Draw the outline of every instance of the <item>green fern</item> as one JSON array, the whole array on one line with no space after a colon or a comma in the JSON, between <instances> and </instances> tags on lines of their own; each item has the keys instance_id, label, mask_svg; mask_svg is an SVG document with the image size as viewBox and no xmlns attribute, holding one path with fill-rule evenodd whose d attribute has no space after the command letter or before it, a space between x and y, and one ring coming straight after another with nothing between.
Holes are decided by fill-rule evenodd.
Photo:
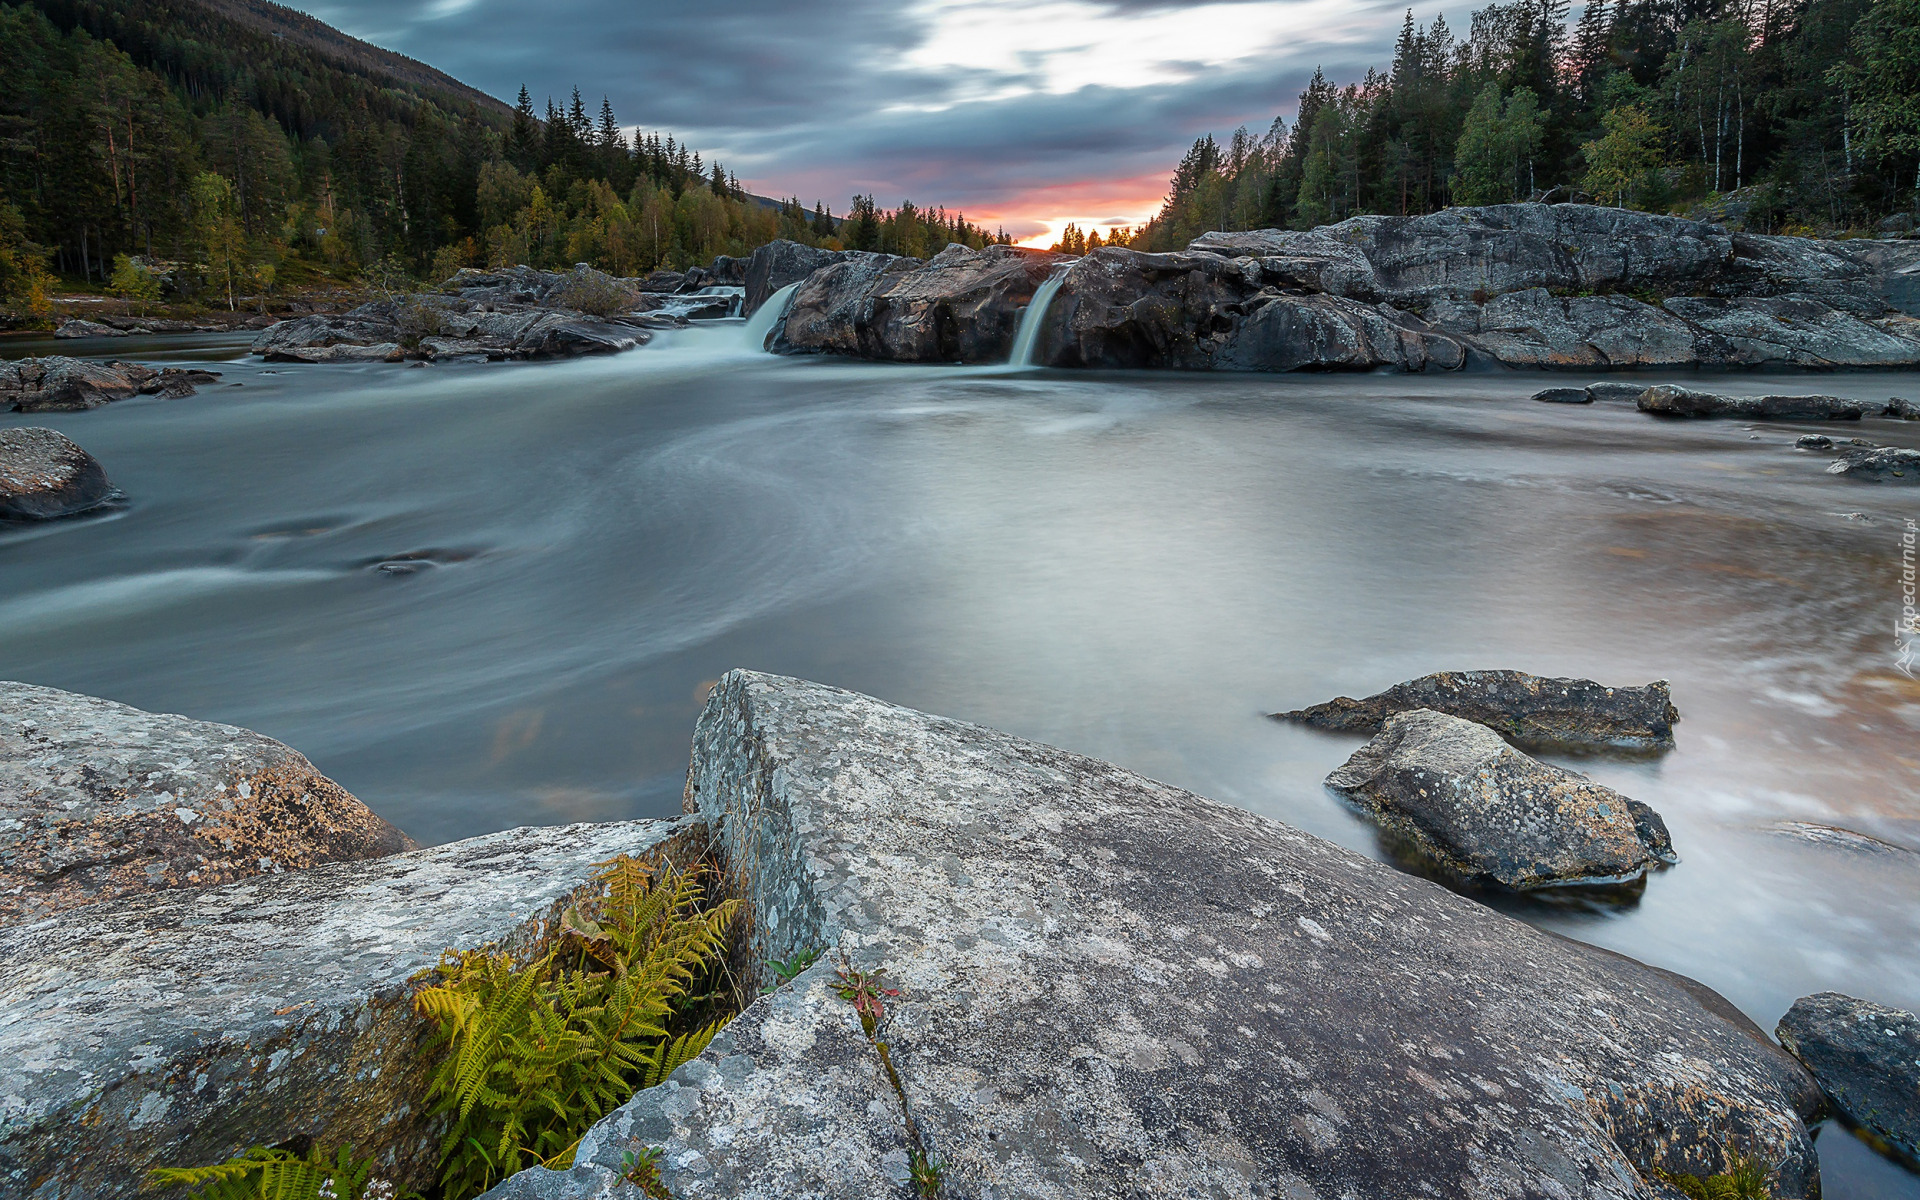
<instances>
[{"instance_id":1,"label":"green fern","mask_svg":"<svg viewBox=\"0 0 1920 1200\"><path fill-rule=\"evenodd\" d=\"M390 1185L369 1181L375 1159L353 1157L351 1144L340 1148L330 1161L316 1149L303 1156L287 1150L255 1147L223 1163L194 1167L159 1167L148 1171L149 1185L191 1188L197 1200L321 1200L323 1193L335 1200L376 1200L396 1197ZM400 1200L414 1195L405 1192Z\"/></svg>"},{"instance_id":2,"label":"green fern","mask_svg":"<svg viewBox=\"0 0 1920 1200\"><path fill-rule=\"evenodd\" d=\"M442 1148L442 1184L446 1200L465 1200L527 1165L568 1165L585 1129L642 1087L654 1085L702 1051L734 1009L717 988L701 989L725 954L727 929L739 907L738 899L703 908L702 868L655 870L624 854L597 866L602 895L564 911L552 946L524 963L503 951L448 952L438 968L440 982L419 992L415 1009L439 1026L435 1044L445 1048L428 1089L434 1112L452 1118Z\"/></svg>"}]
</instances>

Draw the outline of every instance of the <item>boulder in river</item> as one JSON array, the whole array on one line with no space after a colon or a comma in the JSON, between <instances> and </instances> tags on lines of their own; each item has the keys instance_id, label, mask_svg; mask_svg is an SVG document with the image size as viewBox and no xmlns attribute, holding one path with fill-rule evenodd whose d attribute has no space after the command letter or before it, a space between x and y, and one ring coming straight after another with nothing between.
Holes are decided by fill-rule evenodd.
<instances>
[{"instance_id":1,"label":"boulder in river","mask_svg":"<svg viewBox=\"0 0 1920 1200\"><path fill-rule=\"evenodd\" d=\"M82 513L106 503L116 493L100 463L73 441L55 430L31 427L0 428L0 520L45 520Z\"/></svg>"},{"instance_id":2,"label":"boulder in river","mask_svg":"<svg viewBox=\"0 0 1920 1200\"><path fill-rule=\"evenodd\" d=\"M428 1114L429 1024L412 1013L411 996L445 949L534 948L558 925L562 910L592 879L595 865L622 853L690 861L700 850L692 822L639 821L515 830L367 861L341 862L203 888L130 896L0 932L0 1195L125 1200L147 1195L146 1171L153 1166L215 1164L254 1146L311 1138L329 1152L346 1143L375 1159L374 1174L400 1190L426 1191L435 1181L444 1120Z\"/></svg>"},{"instance_id":3,"label":"boulder in river","mask_svg":"<svg viewBox=\"0 0 1920 1200\"><path fill-rule=\"evenodd\" d=\"M1647 389L1637 401L1640 411L1666 416L1701 417L1732 417L1763 420L1858 420L1877 407L1867 402L1828 395L1794 395L1734 396L1695 390L1680 386L1662 384Z\"/></svg>"},{"instance_id":4,"label":"boulder in river","mask_svg":"<svg viewBox=\"0 0 1920 1200\"><path fill-rule=\"evenodd\" d=\"M1920 403L1901 397L1890 397L1882 415L1887 417L1900 420L1920 420Z\"/></svg>"},{"instance_id":5,"label":"boulder in river","mask_svg":"<svg viewBox=\"0 0 1920 1200\"><path fill-rule=\"evenodd\" d=\"M52 335L59 339L68 339L127 336L127 331L102 323L81 319L70 319L62 322Z\"/></svg>"},{"instance_id":6,"label":"boulder in river","mask_svg":"<svg viewBox=\"0 0 1920 1200\"><path fill-rule=\"evenodd\" d=\"M1546 750L1665 749L1673 746L1673 725L1680 719L1665 679L1637 687L1610 687L1585 679L1542 677L1510 669L1437 673L1404 682L1359 701L1345 696L1303 709L1272 714L1274 718L1341 732L1377 734L1392 715L1426 708L1486 725L1521 747Z\"/></svg>"},{"instance_id":7,"label":"boulder in river","mask_svg":"<svg viewBox=\"0 0 1920 1200\"><path fill-rule=\"evenodd\" d=\"M219 373L197 368L150 368L140 364L117 361L100 362L63 356L49 356L0 362L0 410L29 412L82 411L138 395L156 395L170 399L193 395L197 387L210 384L219 378Z\"/></svg>"},{"instance_id":8,"label":"boulder in river","mask_svg":"<svg viewBox=\"0 0 1920 1200\"><path fill-rule=\"evenodd\" d=\"M523 1171L490 1194L493 1200L578 1200L624 1193L622 1155L657 1146L663 1186L686 1200L907 1196L913 1154L938 1156L942 1196L1059 1198L1108 1196L1375 1197L1409 1195L1416 1180L1438 1198L1612 1200L1648 1196L1653 1169L1710 1176L1744 1153L1774 1164L1778 1200L1817 1195L1817 1161L1802 1119L1820 1103L1811 1078L1726 1001L1698 983L1551 934L1286 825L1058 749L799 680L732 671L713 690L696 729L685 804L713 828L748 930L746 986L776 985L771 963L820 949L819 961L745 1010L698 1059L609 1114L581 1142L571 1169ZM884 1025L898 1090L837 985L838 971L885 971Z\"/></svg>"},{"instance_id":9,"label":"boulder in river","mask_svg":"<svg viewBox=\"0 0 1920 1200\"><path fill-rule=\"evenodd\" d=\"M1909 1161L1920 1161L1920 1015L1827 991L1797 1000L1777 1025L1779 1043L1806 1065L1828 1097L1847 1118L1885 1141Z\"/></svg>"},{"instance_id":10,"label":"boulder in river","mask_svg":"<svg viewBox=\"0 0 1920 1200\"><path fill-rule=\"evenodd\" d=\"M1827 468L1828 473L1864 481L1913 484L1920 483L1920 450L1890 446L1850 451Z\"/></svg>"},{"instance_id":11,"label":"boulder in river","mask_svg":"<svg viewBox=\"0 0 1920 1200\"><path fill-rule=\"evenodd\" d=\"M1445 871L1466 880L1490 879L1518 891L1572 884L1612 884L1639 878L1653 863L1674 860L1671 842L1662 819L1649 807L1575 773L1531 759L1484 725L1422 708L1389 717L1379 733L1326 778L1329 786L1345 795L1381 825Z\"/></svg>"},{"instance_id":12,"label":"boulder in river","mask_svg":"<svg viewBox=\"0 0 1920 1200\"><path fill-rule=\"evenodd\" d=\"M287 746L246 729L140 710L103 699L19 683L0 682L0 925L34 921L81 906L163 888L204 886L336 861L380 856L411 848L411 841Z\"/></svg>"},{"instance_id":13,"label":"boulder in river","mask_svg":"<svg viewBox=\"0 0 1920 1200\"><path fill-rule=\"evenodd\" d=\"M776 292L790 284L798 283L816 271L841 260L850 252L826 250L779 238L756 249L748 260L744 272L744 306L742 315L750 317Z\"/></svg>"},{"instance_id":14,"label":"boulder in river","mask_svg":"<svg viewBox=\"0 0 1920 1200\"><path fill-rule=\"evenodd\" d=\"M1549 387L1536 392L1531 397L1532 401L1561 404L1593 404L1593 397L1585 387Z\"/></svg>"},{"instance_id":15,"label":"boulder in river","mask_svg":"<svg viewBox=\"0 0 1920 1200\"><path fill-rule=\"evenodd\" d=\"M1835 443L1831 437L1818 434L1809 434L1798 437L1795 443L1797 448L1813 450L1824 450L1831 449Z\"/></svg>"}]
</instances>

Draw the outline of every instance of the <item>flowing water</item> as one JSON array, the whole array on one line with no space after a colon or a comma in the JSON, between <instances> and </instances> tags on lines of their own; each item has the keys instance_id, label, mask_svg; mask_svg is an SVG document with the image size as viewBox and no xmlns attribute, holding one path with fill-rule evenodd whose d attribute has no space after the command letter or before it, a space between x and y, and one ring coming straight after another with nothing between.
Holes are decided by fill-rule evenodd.
<instances>
[{"instance_id":1,"label":"flowing water","mask_svg":"<svg viewBox=\"0 0 1920 1200\"><path fill-rule=\"evenodd\" d=\"M280 367L229 360L222 382L187 400L136 399L87 413L0 417L61 428L99 457L128 498L119 510L0 534L0 675L255 728L292 744L377 810L427 843L521 825L676 813L692 725L710 681L734 666L805 676L1108 759L1379 856L1374 834L1320 783L1363 740L1281 725L1261 715L1445 669L1507 667L1635 684L1668 677L1683 716L1675 752L1654 760L1587 759L1571 764L1663 812L1682 858L1632 903L1505 903L1524 919L1704 979L1769 1029L1796 996L1825 988L1920 1009L1920 688L1896 663L1903 520L1920 513L1920 490L1841 481L1792 441L1812 426L1657 421L1622 405L1554 406L1525 399L1550 379L1528 374L1222 376L893 366L756 354L735 320L669 333L627 355L562 363ZM1820 1134L1830 1197L1920 1197L1920 1183L1834 1126ZM1705 386L1920 398L1920 375L1709 377ZM1920 427L1877 421L1822 431L1915 445ZM206 338L168 352L179 359L237 357L244 341ZM158 343L58 344L59 350L153 359ZM1879 840L1807 836L1806 825L1835 826ZM15 340L8 355L55 349Z\"/></svg>"},{"instance_id":2,"label":"flowing water","mask_svg":"<svg viewBox=\"0 0 1920 1200\"><path fill-rule=\"evenodd\" d=\"M1018 368L1034 367L1039 332L1054 298L1064 282L1067 268L1059 266L1036 290L1029 304L1022 313L1009 359L1009 365Z\"/></svg>"}]
</instances>

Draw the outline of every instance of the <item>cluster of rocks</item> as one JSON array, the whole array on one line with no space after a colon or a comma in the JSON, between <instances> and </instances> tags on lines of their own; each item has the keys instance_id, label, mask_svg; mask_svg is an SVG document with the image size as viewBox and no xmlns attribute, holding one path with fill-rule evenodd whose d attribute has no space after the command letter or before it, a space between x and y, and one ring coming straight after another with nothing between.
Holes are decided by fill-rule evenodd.
<instances>
[{"instance_id":1,"label":"cluster of rocks","mask_svg":"<svg viewBox=\"0 0 1920 1200\"><path fill-rule=\"evenodd\" d=\"M1869 252L1852 244L1732 232L1717 224L1587 205L1514 204L1449 210L1417 217L1362 216L1307 232L1274 230L1206 234L1179 252L1155 254L1111 246L1068 262L1002 247L977 252L953 245L927 261L865 252L825 252L780 242L759 249L745 270L749 314L785 284L801 282L772 348L789 353L825 352L904 361L988 361L1005 354L1036 279L1057 268L1063 276L1038 333L1038 362L1056 367L1157 368L1275 371L1307 369L1454 369L1476 360L1548 368L1909 366L1920 363L1920 330L1907 277L1920 263L1920 245Z\"/></svg>"},{"instance_id":2,"label":"cluster of rocks","mask_svg":"<svg viewBox=\"0 0 1920 1200\"><path fill-rule=\"evenodd\" d=\"M100 463L73 441L55 430L33 427L0 428L0 521L40 521L76 515L104 506L118 494Z\"/></svg>"},{"instance_id":3,"label":"cluster of rocks","mask_svg":"<svg viewBox=\"0 0 1920 1200\"><path fill-rule=\"evenodd\" d=\"M168 399L192 395L198 387L217 381L220 373L197 368L152 368L134 363L115 361L100 362L63 356L46 356L0 361L0 412L14 411L29 412L83 411L138 395L157 395Z\"/></svg>"},{"instance_id":4,"label":"cluster of rocks","mask_svg":"<svg viewBox=\"0 0 1920 1200\"><path fill-rule=\"evenodd\" d=\"M1344 697L1274 717L1325 729L1374 735L1326 780L1378 824L1400 855L1462 882L1490 881L1520 891L1574 884L1617 884L1641 879L1652 865L1676 861L1668 830L1655 810L1571 771L1537 761L1508 742L1538 750L1655 752L1671 748L1678 715L1665 680L1640 687L1612 688L1587 680L1540 677L1517 671L1438 672L1363 699Z\"/></svg>"},{"instance_id":5,"label":"cluster of rocks","mask_svg":"<svg viewBox=\"0 0 1920 1200\"><path fill-rule=\"evenodd\" d=\"M520 1172L489 1193L498 1200L581 1200L626 1194L631 1156L652 1146L666 1188L685 1198L904 1195L917 1154L938 1159L942 1194L1055 1197L1101 1194L1375 1195L1419 1178L1443 1195L1605 1198L1660 1194L1659 1172L1712 1176L1741 1154L1762 1158L1782 1199L1818 1196L1818 1161L1806 1126L1823 1107L1815 1079L1724 1000L1697 982L1550 934L1285 825L1053 748L798 680L732 671L714 689L696 728L682 819L516 830L418 851L280 744L248 733L23 685L0 687L0 796L23 796L0 819L9 906L0 916L0 1195L136 1197L151 1165L217 1162L252 1144L350 1142L396 1188L431 1186L444 1123L423 1104L433 1055L408 1000L444 950L491 945L537 953L598 863L621 852L680 862L711 853L746 906L733 968L753 1001L697 1059L604 1117L580 1142L571 1168ZM1630 713L1597 714L1591 693L1540 686L1524 721L1553 736L1660 737L1660 693L1642 689ZM1828 1088L1856 1119L1888 1121L1911 1049L1852 1061ZM1793 1051L1818 1071L1912 1017L1878 1009L1837 1033L1789 1015ZM839 987L841 971L885 972L884 1061ZM783 985L772 964L824 950L814 965ZM1357 701L1392 730L1411 714ZM1402 697L1470 694L1432 684ZM66 867L49 846L80 842Z\"/></svg>"},{"instance_id":6,"label":"cluster of rocks","mask_svg":"<svg viewBox=\"0 0 1920 1200\"><path fill-rule=\"evenodd\" d=\"M315 314L280 323L255 338L250 350L271 362L297 363L438 360L476 356L492 359L551 359L620 352L646 343L654 330L684 325L688 320L735 315L744 265L739 259L721 258L711 267L684 272L658 271L643 279L619 279L582 265L569 272L545 272L522 266L487 270L464 268L434 292L374 300L340 314Z\"/></svg>"}]
</instances>

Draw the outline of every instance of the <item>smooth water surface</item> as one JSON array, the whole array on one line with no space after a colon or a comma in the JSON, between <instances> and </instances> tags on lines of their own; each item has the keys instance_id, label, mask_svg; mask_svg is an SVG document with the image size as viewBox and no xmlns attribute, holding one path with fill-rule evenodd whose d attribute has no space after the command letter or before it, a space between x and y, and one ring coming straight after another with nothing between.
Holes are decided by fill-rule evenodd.
<instances>
[{"instance_id":1,"label":"smooth water surface","mask_svg":"<svg viewBox=\"0 0 1920 1200\"><path fill-rule=\"evenodd\" d=\"M1554 406L1525 398L1554 377L1098 374L875 365L752 354L739 321L665 335L626 356L552 364L272 367L241 360L200 396L0 421L57 426L99 456L128 499L115 513L0 533L0 675L259 729L292 744L386 817L428 843L524 824L677 813L692 725L707 686L731 666L805 676L1099 756L1377 855L1373 834L1320 784L1362 739L1287 727L1261 715L1446 669L1507 667L1631 684L1667 677L1683 714L1676 751L1658 760L1572 763L1663 812L1682 858L1631 905L1505 903L1526 919L1706 980L1769 1029L1796 996L1826 988L1920 1009L1920 687L1896 666L1902 522L1920 513L1920 490L1839 480L1792 440L1813 426L1657 421L1624 405ZM1920 1196L1920 1184L1831 1126L1822 1133L1830 1197ZM1703 386L1920 398L1920 376L1706 377ZM1821 431L1913 446L1920 428L1872 420ZM1885 842L1813 841L1782 829L1794 821L1843 827ZM122 342L60 349L141 357ZM202 357L231 357L242 340L209 343Z\"/></svg>"}]
</instances>

